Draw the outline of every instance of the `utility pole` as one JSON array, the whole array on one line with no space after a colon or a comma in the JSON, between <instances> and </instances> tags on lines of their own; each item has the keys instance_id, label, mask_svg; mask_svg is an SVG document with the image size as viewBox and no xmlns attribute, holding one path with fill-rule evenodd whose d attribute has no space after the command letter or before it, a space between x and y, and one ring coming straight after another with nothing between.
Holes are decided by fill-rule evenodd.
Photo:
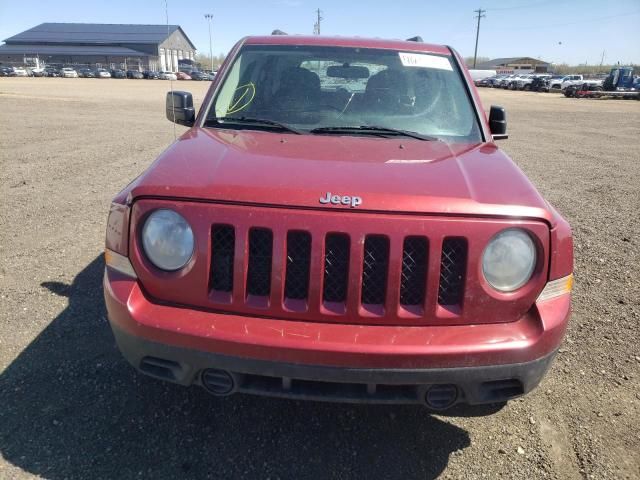
<instances>
[{"instance_id":1,"label":"utility pole","mask_svg":"<svg viewBox=\"0 0 640 480\"><path fill-rule=\"evenodd\" d=\"M476 68L476 64L477 54L478 44L480 25L480 20L485 17L486 10L482 10L480 7L479 9L474 11L477 15L477 28L475 46L473 65L474 70Z\"/></svg>"},{"instance_id":2,"label":"utility pole","mask_svg":"<svg viewBox=\"0 0 640 480\"><path fill-rule=\"evenodd\" d=\"M211 64L210 65L211 71L213 71L213 63L212 44L211 23L211 22L213 18L213 14L208 13L203 16L208 20L209 37L210 55Z\"/></svg>"},{"instance_id":3,"label":"utility pole","mask_svg":"<svg viewBox=\"0 0 640 480\"><path fill-rule=\"evenodd\" d=\"M321 33L321 22L323 19L322 15L321 17L322 11L318 8L316 11L317 16L317 20L314 26L314 34L316 35L320 35Z\"/></svg>"}]
</instances>

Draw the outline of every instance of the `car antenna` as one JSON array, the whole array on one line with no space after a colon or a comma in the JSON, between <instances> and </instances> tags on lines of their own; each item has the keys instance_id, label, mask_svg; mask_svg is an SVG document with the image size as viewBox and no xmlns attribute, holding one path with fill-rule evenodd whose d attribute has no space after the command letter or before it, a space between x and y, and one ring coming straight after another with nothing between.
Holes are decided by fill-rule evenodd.
<instances>
[{"instance_id":1,"label":"car antenna","mask_svg":"<svg viewBox=\"0 0 640 480\"><path fill-rule=\"evenodd\" d=\"M287 33L279 29L276 29L272 31L271 35L288 35Z\"/></svg>"},{"instance_id":2,"label":"car antenna","mask_svg":"<svg viewBox=\"0 0 640 480\"><path fill-rule=\"evenodd\" d=\"M423 40L421 36L416 36L406 39L406 41L416 42L423 43Z\"/></svg>"},{"instance_id":3,"label":"car antenna","mask_svg":"<svg viewBox=\"0 0 640 480\"><path fill-rule=\"evenodd\" d=\"M175 98L173 94L173 81L171 76L169 76L172 107L173 121L173 128L174 142L177 138L176 131L176 126L175 119L176 121L175 112ZM170 34L169 22L168 9L168 5L167 0L164 0L165 6L165 12L167 32L167 39Z\"/></svg>"}]
</instances>

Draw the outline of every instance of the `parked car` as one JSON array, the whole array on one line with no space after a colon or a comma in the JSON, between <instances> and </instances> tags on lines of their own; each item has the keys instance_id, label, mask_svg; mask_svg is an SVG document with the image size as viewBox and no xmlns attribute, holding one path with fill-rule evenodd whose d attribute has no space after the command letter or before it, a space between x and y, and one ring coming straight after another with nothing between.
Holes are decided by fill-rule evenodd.
<instances>
[{"instance_id":1,"label":"parked car","mask_svg":"<svg viewBox=\"0 0 640 480\"><path fill-rule=\"evenodd\" d=\"M27 71L24 67L12 67L11 71L10 76L19 77L25 77L29 76Z\"/></svg>"},{"instance_id":2,"label":"parked car","mask_svg":"<svg viewBox=\"0 0 640 480\"><path fill-rule=\"evenodd\" d=\"M11 76L12 71L13 73L13 69L12 67L4 66L0 66L0 76Z\"/></svg>"},{"instance_id":3,"label":"parked car","mask_svg":"<svg viewBox=\"0 0 640 480\"><path fill-rule=\"evenodd\" d=\"M529 392L542 380L563 340L570 317L573 261L571 228L496 143L508 136L505 109L492 105L487 119L481 102L466 94L474 85L458 72L464 68L448 46L357 38L272 36L266 46L263 37L246 37L230 51L227 76L196 113L190 92L169 91L164 105L167 118L190 129L112 200L106 228L104 294L110 325L123 356L139 371L160 380L201 387L218 396L237 392L316 400L421 404L438 411L459 404L501 403ZM332 89L321 90L322 81L331 78Z\"/></svg>"},{"instance_id":4,"label":"parked car","mask_svg":"<svg viewBox=\"0 0 640 480\"><path fill-rule=\"evenodd\" d=\"M553 75L550 80L550 89L564 89L569 84L566 82L575 81L583 81L583 75Z\"/></svg>"},{"instance_id":5,"label":"parked car","mask_svg":"<svg viewBox=\"0 0 640 480\"><path fill-rule=\"evenodd\" d=\"M563 92L569 87L580 87L584 85L599 87L602 87L603 83L603 80L597 79L577 79L575 80L567 80L562 82L561 89ZM592 91L598 91L597 89Z\"/></svg>"},{"instance_id":6,"label":"parked car","mask_svg":"<svg viewBox=\"0 0 640 480\"><path fill-rule=\"evenodd\" d=\"M211 79L210 75L204 72L193 70L190 75L192 80L197 81L206 81L211 80Z\"/></svg>"},{"instance_id":7,"label":"parked car","mask_svg":"<svg viewBox=\"0 0 640 480\"><path fill-rule=\"evenodd\" d=\"M496 75L496 70L486 70L474 69L470 68L468 71L475 85L478 86L480 82Z\"/></svg>"},{"instance_id":8,"label":"parked car","mask_svg":"<svg viewBox=\"0 0 640 480\"><path fill-rule=\"evenodd\" d=\"M184 72L180 71L176 73L176 76L177 80L190 80L192 79L190 75Z\"/></svg>"},{"instance_id":9,"label":"parked car","mask_svg":"<svg viewBox=\"0 0 640 480\"><path fill-rule=\"evenodd\" d=\"M146 79L158 79L158 72L148 70L144 70L146 71L143 71L143 77Z\"/></svg>"},{"instance_id":10,"label":"parked car","mask_svg":"<svg viewBox=\"0 0 640 480\"><path fill-rule=\"evenodd\" d=\"M111 78L111 76L110 72L103 68L99 68L95 70L94 73L95 78Z\"/></svg>"},{"instance_id":11,"label":"parked car","mask_svg":"<svg viewBox=\"0 0 640 480\"><path fill-rule=\"evenodd\" d=\"M514 74L510 74L500 78L500 79L496 86L496 87L506 89L508 89L509 85L509 83L517 76Z\"/></svg>"},{"instance_id":12,"label":"parked car","mask_svg":"<svg viewBox=\"0 0 640 480\"><path fill-rule=\"evenodd\" d=\"M536 76L532 81L529 87L531 91L540 92L548 92L549 88L550 76Z\"/></svg>"},{"instance_id":13,"label":"parked car","mask_svg":"<svg viewBox=\"0 0 640 480\"><path fill-rule=\"evenodd\" d=\"M112 69L110 72L112 78L120 79L124 79L127 78L126 73L124 70L118 69Z\"/></svg>"},{"instance_id":14,"label":"parked car","mask_svg":"<svg viewBox=\"0 0 640 480\"><path fill-rule=\"evenodd\" d=\"M60 77L61 75L60 69L56 67L52 66L48 66L46 67L45 68L45 76L50 77Z\"/></svg>"},{"instance_id":15,"label":"parked car","mask_svg":"<svg viewBox=\"0 0 640 480\"><path fill-rule=\"evenodd\" d=\"M160 71L158 74L158 78L164 80L177 80L177 77L175 73L167 71Z\"/></svg>"},{"instance_id":16,"label":"parked car","mask_svg":"<svg viewBox=\"0 0 640 480\"><path fill-rule=\"evenodd\" d=\"M67 67L65 67L61 69L61 76L64 78L78 78L78 73L73 68Z\"/></svg>"},{"instance_id":17,"label":"parked car","mask_svg":"<svg viewBox=\"0 0 640 480\"><path fill-rule=\"evenodd\" d=\"M42 77L46 76L46 71L44 67L35 67L30 69L32 76L37 77Z\"/></svg>"},{"instance_id":18,"label":"parked car","mask_svg":"<svg viewBox=\"0 0 640 480\"><path fill-rule=\"evenodd\" d=\"M508 76L509 75L503 74L500 74L493 76L486 79L486 86L494 88L497 87L502 79Z\"/></svg>"},{"instance_id":19,"label":"parked car","mask_svg":"<svg viewBox=\"0 0 640 480\"><path fill-rule=\"evenodd\" d=\"M511 77L506 86L507 89L512 90L518 90L520 85L524 80L528 78L528 74L517 74L512 77Z\"/></svg>"},{"instance_id":20,"label":"parked car","mask_svg":"<svg viewBox=\"0 0 640 480\"><path fill-rule=\"evenodd\" d=\"M562 79L560 87L561 90L564 90L569 84L583 81L583 76L581 75L567 75Z\"/></svg>"},{"instance_id":21,"label":"parked car","mask_svg":"<svg viewBox=\"0 0 640 480\"><path fill-rule=\"evenodd\" d=\"M555 88L560 89L561 84L562 80L565 76L566 75L553 75L549 78L550 88Z\"/></svg>"},{"instance_id":22,"label":"parked car","mask_svg":"<svg viewBox=\"0 0 640 480\"><path fill-rule=\"evenodd\" d=\"M493 79L495 78L495 74L494 76L492 76L476 80L474 80L474 84L478 87L488 87Z\"/></svg>"},{"instance_id":23,"label":"parked car","mask_svg":"<svg viewBox=\"0 0 640 480\"><path fill-rule=\"evenodd\" d=\"M128 70L126 73L126 77L130 79L143 79L144 77L142 72L141 71L133 70Z\"/></svg>"},{"instance_id":24,"label":"parked car","mask_svg":"<svg viewBox=\"0 0 640 480\"><path fill-rule=\"evenodd\" d=\"M94 78L95 76L94 71L89 68L82 68L78 70L78 76L84 78Z\"/></svg>"},{"instance_id":25,"label":"parked car","mask_svg":"<svg viewBox=\"0 0 640 480\"><path fill-rule=\"evenodd\" d=\"M594 82L589 82L585 80L582 84L572 84L567 86L563 91L565 97L569 97L582 98L588 95L584 92L601 92L604 90L602 84Z\"/></svg>"}]
</instances>

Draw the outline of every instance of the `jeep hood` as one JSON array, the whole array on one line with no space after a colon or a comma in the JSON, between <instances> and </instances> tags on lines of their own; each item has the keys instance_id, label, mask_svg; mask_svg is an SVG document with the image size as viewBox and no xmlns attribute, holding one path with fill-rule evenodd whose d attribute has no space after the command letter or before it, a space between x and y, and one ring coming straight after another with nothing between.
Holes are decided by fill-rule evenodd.
<instances>
[{"instance_id":1,"label":"jeep hood","mask_svg":"<svg viewBox=\"0 0 640 480\"><path fill-rule=\"evenodd\" d=\"M124 192L134 199L140 197L163 197L198 200L339 210L353 208L348 205L323 204L318 200L329 192L334 195L359 197L363 200L357 210L382 212L515 217L553 219L547 204L516 165L492 143L474 144L448 144L437 141L422 141L409 138L385 138L366 136L302 135L245 130L229 130L192 128L172 145L137 179Z\"/></svg>"}]
</instances>

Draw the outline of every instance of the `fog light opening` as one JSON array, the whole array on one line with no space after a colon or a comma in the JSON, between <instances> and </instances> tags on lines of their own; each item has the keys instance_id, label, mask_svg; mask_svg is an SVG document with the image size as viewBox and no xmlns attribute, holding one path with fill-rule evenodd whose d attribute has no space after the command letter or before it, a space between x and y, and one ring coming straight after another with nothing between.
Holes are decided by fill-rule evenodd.
<instances>
[{"instance_id":1,"label":"fog light opening","mask_svg":"<svg viewBox=\"0 0 640 480\"><path fill-rule=\"evenodd\" d=\"M425 395L425 402L428 407L435 410L443 410L453 405L458 397L458 390L456 386L451 384L444 384L442 385L434 385L428 389Z\"/></svg>"},{"instance_id":2,"label":"fog light opening","mask_svg":"<svg viewBox=\"0 0 640 480\"><path fill-rule=\"evenodd\" d=\"M207 369L202 372L201 377L202 384L209 393L218 396L224 396L232 394L234 392L236 384L233 376L228 371L217 369Z\"/></svg>"}]
</instances>

